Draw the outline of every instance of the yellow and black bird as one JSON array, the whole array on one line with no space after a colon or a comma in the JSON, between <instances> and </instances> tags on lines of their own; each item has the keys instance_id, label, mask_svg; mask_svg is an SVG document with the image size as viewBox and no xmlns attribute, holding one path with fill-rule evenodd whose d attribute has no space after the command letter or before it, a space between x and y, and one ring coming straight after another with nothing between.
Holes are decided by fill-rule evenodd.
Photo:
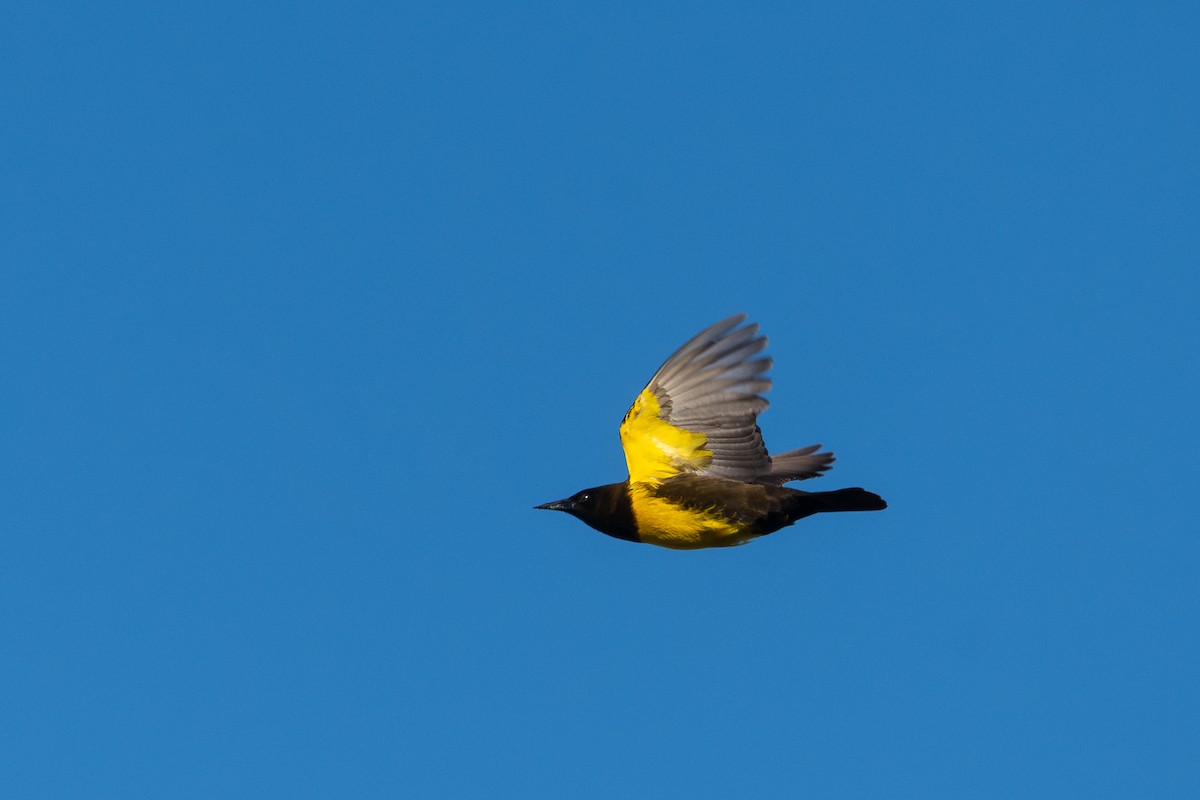
<instances>
[{"instance_id":1,"label":"yellow and black bird","mask_svg":"<svg viewBox=\"0 0 1200 800\"><path fill-rule=\"evenodd\" d=\"M679 549L733 546L773 532L815 513L886 509L885 500L861 487L810 493L783 487L785 483L819 476L829 468L835 456L815 445L769 457L755 418L769 403L762 395L772 386L765 374L772 362L768 357L757 357L767 344L755 323L741 327L747 316L741 313L712 325L688 341L666 361L635 400L619 429L630 475L625 481L583 490L569 498L535 507L566 512L605 534L621 539Z\"/></svg>"}]
</instances>

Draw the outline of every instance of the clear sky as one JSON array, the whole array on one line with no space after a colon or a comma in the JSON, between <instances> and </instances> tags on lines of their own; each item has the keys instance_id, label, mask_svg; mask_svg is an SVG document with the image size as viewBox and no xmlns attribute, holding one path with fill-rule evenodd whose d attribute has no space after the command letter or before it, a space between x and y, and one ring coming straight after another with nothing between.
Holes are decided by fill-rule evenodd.
<instances>
[{"instance_id":1,"label":"clear sky","mask_svg":"<svg viewBox=\"0 0 1200 800\"><path fill-rule=\"evenodd\" d=\"M1196 519L1200 216L1200 9L1195 2L1064 2L795 4L157 3L7 5L0 49L0 542L0 795L7 798L454 797L586 798L1187 797L1200 782L1200 528ZM891 502L887 512L819 516L739 549L677 552L620 542L532 505L625 477L616 424L659 362L702 326L741 310L762 324L776 362L765 440L777 452L821 441L840 456L833 472L804 488L868 487Z\"/></svg>"}]
</instances>

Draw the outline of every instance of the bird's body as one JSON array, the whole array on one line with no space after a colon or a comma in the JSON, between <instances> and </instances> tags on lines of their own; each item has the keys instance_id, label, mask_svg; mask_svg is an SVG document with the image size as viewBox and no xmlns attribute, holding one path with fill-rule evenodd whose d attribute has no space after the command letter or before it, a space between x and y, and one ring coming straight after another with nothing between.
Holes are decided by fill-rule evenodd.
<instances>
[{"instance_id":1,"label":"bird's body","mask_svg":"<svg viewBox=\"0 0 1200 800\"><path fill-rule=\"evenodd\" d=\"M593 488L540 508L566 511L609 536L676 549L695 549L736 545L777 530L807 516L824 511L879 510L887 506L879 496L858 488L824 492L807 492L783 487L786 482L820 476L834 460L833 453L820 453L818 444L772 457L767 454L755 417L768 403L761 395L771 386L765 374L771 360L753 357L767 345L755 324L738 328L746 316L737 315L714 325L697 335L667 360L636 399L619 428L630 474L626 481Z\"/></svg>"}]
</instances>

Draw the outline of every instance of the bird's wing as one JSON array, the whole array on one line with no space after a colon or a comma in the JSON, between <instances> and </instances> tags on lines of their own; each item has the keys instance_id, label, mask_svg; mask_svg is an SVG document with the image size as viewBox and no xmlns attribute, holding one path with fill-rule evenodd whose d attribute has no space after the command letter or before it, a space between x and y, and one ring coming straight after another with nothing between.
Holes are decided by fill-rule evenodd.
<instances>
[{"instance_id":1,"label":"bird's wing","mask_svg":"<svg viewBox=\"0 0 1200 800\"><path fill-rule=\"evenodd\" d=\"M764 484L779 485L794 481L818 477L828 470L836 459L832 452L819 452L821 445L817 444L769 457L771 467L768 473L758 476L755 482Z\"/></svg>"},{"instance_id":2,"label":"bird's wing","mask_svg":"<svg viewBox=\"0 0 1200 800\"><path fill-rule=\"evenodd\" d=\"M739 314L714 324L691 339L666 361L635 400L619 428L631 482L661 481L682 472L704 474L750 482L771 472L771 463L755 419L769 403L762 395L772 386L765 374L772 364L768 357L755 357L768 343L755 324L739 327L747 316Z\"/></svg>"}]
</instances>

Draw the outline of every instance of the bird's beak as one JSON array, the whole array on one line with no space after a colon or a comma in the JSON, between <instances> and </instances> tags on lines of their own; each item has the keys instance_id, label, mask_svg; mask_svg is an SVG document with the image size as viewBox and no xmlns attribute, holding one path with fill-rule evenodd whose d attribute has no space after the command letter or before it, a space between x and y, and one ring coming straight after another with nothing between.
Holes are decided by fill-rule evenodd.
<instances>
[{"instance_id":1,"label":"bird's beak","mask_svg":"<svg viewBox=\"0 0 1200 800\"><path fill-rule=\"evenodd\" d=\"M560 500L553 502L547 503L535 506L534 508L537 509L565 511L570 511L575 505L569 500Z\"/></svg>"}]
</instances>

